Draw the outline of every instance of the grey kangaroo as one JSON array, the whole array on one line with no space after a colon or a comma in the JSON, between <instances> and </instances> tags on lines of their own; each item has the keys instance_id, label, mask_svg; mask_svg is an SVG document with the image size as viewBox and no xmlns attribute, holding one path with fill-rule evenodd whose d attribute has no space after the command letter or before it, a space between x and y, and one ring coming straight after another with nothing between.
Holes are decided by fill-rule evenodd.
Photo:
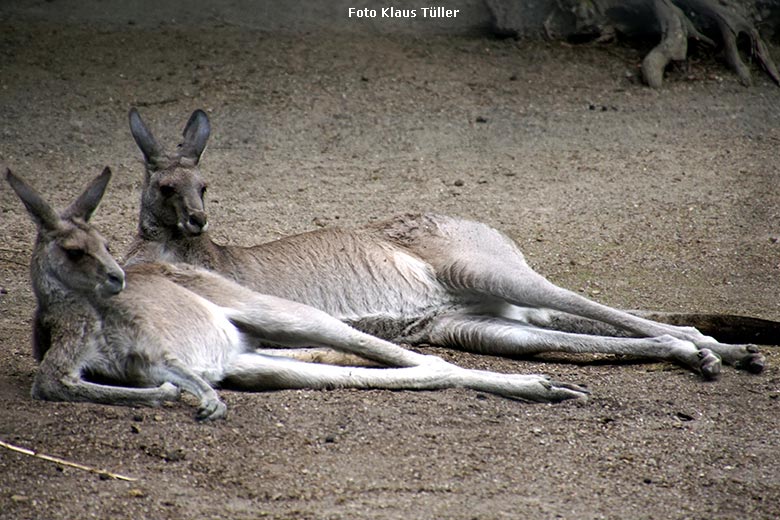
<instances>
[{"instance_id":1,"label":"grey kangaroo","mask_svg":"<svg viewBox=\"0 0 780 520\"><path fill-rule=\"evenodd\" d=\"M548 402L585 397L587 392L579 387L550 381L545 376L504 374L460 368L433 356L419 354L354 329L323 312L303 304L259 294L213 272L192 266L160 263L135 265L123 271L108 251L106 241L89 222L108 184L111 172L107 167L68 208L58 215L35 190L9 170L5 176L38 226L31 264L31 278L37 302L33 331L34 353L40 363L31 392L35 398L123 405L155 405L178 398L183 390L199 399L198 419L222 418L227 410L214 389L219 385L246 390L347 387L420 390L464 387L522 400ZM393 368L344 367L309 363L260 353L256 348L269 345L329 347Z\"/></svg>"},{"instance_id":2,"label":"grey kangaroo","mask_svg":"<svg viewBox=\"0 0 780 520\"><path fill-rule=\"evenodd\" d=\"M218 272L253 290L311 305L358 329L396 343L429 344L507 356L529 355L544 352L585 352L624 354L675 361L710 379L719 376L722 362L758 374L764 367L764 359L755 346L722 343L692 327L679 325L698 315L665 315L658 313L624 312L595 302L551 283L529 267L516 244L501 232L481 223L432 214L404 215L356 229L321 229L250 247L234 247L215 244L209 236L204 197L207 188L198 166L210 134L210 122L204 111L195 110L184 127L183 141L172 154L163 150L135 108L129 111L130 130L144 157L145 169L138 233L126 257L127 265L158 260L189 263ZM707 316L705 322L746 329L748 338L780 337L778 323L750 318Z\"/></svg>"}]
</instances>

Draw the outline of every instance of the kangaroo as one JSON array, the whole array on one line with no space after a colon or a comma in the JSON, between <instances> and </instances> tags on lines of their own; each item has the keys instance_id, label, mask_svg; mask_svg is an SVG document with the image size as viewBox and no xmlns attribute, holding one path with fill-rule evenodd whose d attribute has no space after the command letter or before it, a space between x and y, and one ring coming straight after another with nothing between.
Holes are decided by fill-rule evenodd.
<instances>
[{"instance_id":1,"label":"kangaroo","mask_svg":"<svg viewBox=\"0 0 780 520\"><path fill-rule=\"evenodd\" d=\"M325 228L250 247L221 246L209 238L205 200L206 184L198 167L210 134L210 121L203 110L195 110L184 127L183 140L174 153L168 153L160 146L134 107L129 113L130 132L143 155L145 165L138 233L126 257L126 265L159 260L192 264L218 272L251 289L316 307L360 330L396 343L429 344L497 355L516 356L550 352L584 352L631 355L676 361L709 379L719 376L722 362L758 374L766 362L755 346L724 344L692 327L661 322L695 319L697 315L669 315L647 312L626 312L605 306L552 283L529 267L517 245L504 234L484 224L440 215L403 215L356 229ZM780 337L780 323L741 317L733 317L737 325L763 338Z\"/></svg>"},{"instance_id":2,"label":"kangaroo","mask_svg":"<svg viewBox=\"0 0 780 520\"><path fill-rule=\"evenodd\" d=\"M31 186L8 170L5 176L38 226L38 231L31 262L31 278L37 302L34 324L34 353L40 363L31 392L38 399L153 406L179 398L181 391L189 392L199 400L198 419L207 420L222 418L227 410L214 388L224 386L245 390L342 387L419 390L464 387L527 401L553 402L586 397L587 391L579 386L554 382L541 375L503 374L460 368L434 356L418 354L357 330L319 310L303 304L257 293L219 275L199 267L161 263L138 264L123 270L109 252L105 238L89 223L112 175L107 167L65 211L58 215ZM309 363L259 353L256 347L266 345L321 346L343 351L393 368L343 367Z\"/></svg>"}]
</instances>

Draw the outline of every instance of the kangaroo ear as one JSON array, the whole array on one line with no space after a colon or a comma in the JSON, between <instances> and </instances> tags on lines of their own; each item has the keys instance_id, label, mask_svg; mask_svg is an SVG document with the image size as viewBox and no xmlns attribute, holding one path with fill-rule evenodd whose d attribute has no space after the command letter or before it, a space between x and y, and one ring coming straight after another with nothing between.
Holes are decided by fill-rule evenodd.
<instances>
[{"instance_id":1,"label":"kangaroo ear","mask_svg":"<svg viewBox=\"0 0 780 520\"><path fill-rule=\"evenodd\" d=\"M29 213L40 227L50 230L58 229L61 219L49 204L43 199L39 193L19 177L13 174L10 169L6 169L6 176L7 181L22 201Z\"/></svg>"},{"instance_id":2,"label":"kangaroo ear","mask_svg":"<svg viewBox=\"0 0 780 520\"><path fill-rule=\"evenodd\" d=\"M134 107L129 110L129 122L132 135L136 143L143 154L147 164L153 164L163 155L162 150L153 135L143 121L137 109Z\"/></svg>"},{"instance_id":3,"label":"kangaroo ear","mask_svg":"<svg viewBox=\"0 0 780 520\"><path fill-rule=\"evenodd\" d=\"M181 156L191 159L197 164L205 148L210 135L210 125L208 117L203 110L198 109L193 112L184 128L183 134L184 140L179 146Z\"/></svg>"},{"instance_id":4,"label":"kangaroo ear","mask_svg":"<svg viewBox=\"0 0 780 520\"><path fill-rule=\"evenodd\" d=\"M63 219L75 217L83 218L86 222L89 220L99 204L104 194L111 176L111 170L107 165L99 176L93 179L83 192L63 213Z\"/></svg>"}]
</instances>

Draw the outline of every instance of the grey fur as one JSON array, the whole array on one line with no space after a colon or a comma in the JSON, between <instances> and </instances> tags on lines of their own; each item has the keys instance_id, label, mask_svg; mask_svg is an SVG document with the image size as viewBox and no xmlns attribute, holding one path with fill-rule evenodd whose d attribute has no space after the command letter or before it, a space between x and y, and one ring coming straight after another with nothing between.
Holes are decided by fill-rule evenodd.
<instances>
[{"instance_id":1,"label":"grey fur","mask_svg":"<svg viewBox=\"0 0 780 520\"><path fill-rule=\"evenodd\" d=\"M355 229L332 228L306 233L251 247L232 247L213 243L204 226L191 226L192 215L200 222L206 223L202 177L196 163L175 153L163 156L164 171L147 160L138 234L126 258L127 264L160 260L182 262L214 270L254 290L311 305L366 332L394 342L429 343L487 353L516 356L548 351L613 353L646 356L676 361L712 379L720 373L721 361L757 373L763 369L764 359L752 345L723 344L691 327L666 324L602 305L553 284L529 268L516 244L504 234L481 223L438 215L399 215L387 221ZM150 138L131 124L132 133L142 151ZM184 133L185 141L178 149L196 148ZM190 118L204 125L202 111ZM167 197L160 196L160 186L167 186ZM205 132L189 132L202 138ZM141 116L131 110L131 118Z\"/></svg>"},{"instance_id":2,"label":"grey fur","mask_svg":"<svg viewBox=\"0 0 780 520\"><path fill-rule=\"evenodd\" d=\"M346 387L400 389L435 389L465 387L524 400L550 402L587 396L583 388L550 381L545 376L500 374L459 368L435 357L418 354L354 329L318 309L280 298L259 294L213 272L195 266L160 263L137 264L123 271L108 252L106 241L89 222L107 186L111 171L106 168L68 209L58 215L35 190L8 170L5 176L39 226L31 266L31 277L37 300L35 341L40 364L31 393L39 399L150 406L178 399L181 390L192 394L199 400L198 419L222 418L227 410L214 388L225 384L245 390ZM393 368L342 367L308 363L260 352L257 348L271 345L326 347Z\"/></svg>"}]
</instances>

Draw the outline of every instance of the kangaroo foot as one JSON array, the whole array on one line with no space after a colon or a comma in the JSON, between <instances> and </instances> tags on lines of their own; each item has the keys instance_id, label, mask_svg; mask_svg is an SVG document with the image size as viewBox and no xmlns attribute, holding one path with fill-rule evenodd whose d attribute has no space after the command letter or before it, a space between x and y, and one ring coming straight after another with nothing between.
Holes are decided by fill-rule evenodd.
<instances>
[{"instance_id":1,"label":"kangaroo foot","mask_svg":"<svg viewBox=\"0 0 780 520\"><path fill-rule=\"evenodd\" d=\"M712 350L705 348L699 350L698 355L700 361L699 366L699 370L704 378L708 380L714 380L718 378L720 374L722 366L721 359Z\"/></svg>"},{"instance_id":2,"label":"kangaroo foot","mask_svg":"<svg viewBox=\"0 0 780 520\"><path fill-rule=\"evenodd\" d=\"M745 370L753 374L758 374L762 372L766 365L766 360L755 345L745 345L746 355L736 362L734 366L738 369Z\"/></svg>"}]
</instances>

